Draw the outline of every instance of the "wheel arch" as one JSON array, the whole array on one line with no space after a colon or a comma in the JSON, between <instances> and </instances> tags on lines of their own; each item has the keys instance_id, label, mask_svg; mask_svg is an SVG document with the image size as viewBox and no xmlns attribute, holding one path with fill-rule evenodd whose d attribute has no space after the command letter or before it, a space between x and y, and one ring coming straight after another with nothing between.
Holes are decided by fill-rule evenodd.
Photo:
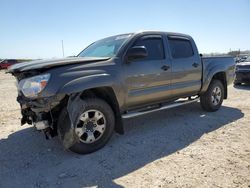
<instances>
[{"instance_id":1,"label":"wheel arch","mask_svg":"<svg viewBox=\"0 0 250 188\"><path fill-rule=\"evenodd\" d=\"M226 73L224 72L219 72L215 74L212 78L213 81L215 79L221 81L224 87L224 99L227 99L227 94L228 96L227 92L228 94L227 90L227 86Z\"/></svg>"},{"instance_id":2,"label":"wheel arch","mask_svg":"<svg viewBox=\"0 0 250 188\"><path fill-rule=\"evenodd\" d=\"M206 80L203 84L203 86L201 92L202 93L206 92L208 88L212 81L213 80L215 79L221 81L223 85L224 89L224 99L227 99L228 94L227 87L227 79L226 72L224 71L220 71L216 72L210 73L210 75L206 77L208 78L204 79Z\"/></svg>"},{"instance_id":3,"label":"wheel arch","mask_svg":"<svg viewBox=\"0 0 250 188\"><path fill-rule=\"evenodd\" d=\"M105 101L109 104L113 111L115 115L115 131L120 134L124 134L123 122L122 121L121 114L118 101L117 100L115 93L112 87L106 86L104 87L99 87L87 89L80 93L80 97L83 101L85 97L86 98L91 98L96 97L101 99Z\"/></svg>"}]
</instances>

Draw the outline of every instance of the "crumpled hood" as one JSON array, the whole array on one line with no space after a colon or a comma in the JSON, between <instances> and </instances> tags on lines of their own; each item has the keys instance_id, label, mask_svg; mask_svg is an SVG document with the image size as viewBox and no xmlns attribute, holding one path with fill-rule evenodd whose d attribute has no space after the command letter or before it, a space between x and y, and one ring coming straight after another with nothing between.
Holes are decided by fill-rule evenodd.
<instances>
[{"instance_id":1,"label":"crumpled hood","mask_svg":"<svg viewBox=\"0 0 250 188\"><path fill-rule=\"evenodd\" d=\"M34 61L21 63L15 64L10 67L9 67L7 72L11 73L15 73L27 71L31 70L48 69L54 67L62 66L71 64L82 63L87 63L103 61L110 59L109 57L71 57L69 58L54 59L40 60L36 60Z\"/></svg>"}]
</instances>

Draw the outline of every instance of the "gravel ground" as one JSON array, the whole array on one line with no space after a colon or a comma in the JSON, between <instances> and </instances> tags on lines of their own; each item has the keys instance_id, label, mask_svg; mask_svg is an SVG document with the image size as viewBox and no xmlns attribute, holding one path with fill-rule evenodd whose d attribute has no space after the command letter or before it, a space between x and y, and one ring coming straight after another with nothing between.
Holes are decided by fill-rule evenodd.
<instances>
[{"instance_id":1,"label":"gravel ground","mask_svg":"<svg viewBox=\"0 0 250 188\"><path fill-rule=\"evenodd\" d=\"M115 134L105 148L94 153L82 156L65 151L62 147L57 138L46 141L43 134L38 132L28 125L20 126L20 113L19 106L16 100L16 91L14 78L0 70L0 187L137 187L238 187L250 187L250 90L250 86L243 86L236 88L229 86L229 99L223 102L223 106L218 112L210 113L202 111L198 103L156 113L125 121L125 135L122 136Z\"/></svg>"}]
</instances>

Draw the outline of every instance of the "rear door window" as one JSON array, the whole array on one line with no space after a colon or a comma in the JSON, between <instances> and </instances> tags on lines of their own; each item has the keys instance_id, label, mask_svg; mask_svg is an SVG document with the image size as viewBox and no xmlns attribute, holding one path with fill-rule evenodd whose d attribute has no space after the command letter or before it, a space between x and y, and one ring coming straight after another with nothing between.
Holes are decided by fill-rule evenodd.
<instances>
[{"instance_id":1,"label":"rear door window","mask_svg":"<svg viewBox=\"0 0 250 188\"><path fill-rule=\"evenodd\" d=\"M171 53L173 58L186 58L191 57L195 54L194 53L191 42L187 39L177 38L168 37Z\"/></svg>"}]
</instances>

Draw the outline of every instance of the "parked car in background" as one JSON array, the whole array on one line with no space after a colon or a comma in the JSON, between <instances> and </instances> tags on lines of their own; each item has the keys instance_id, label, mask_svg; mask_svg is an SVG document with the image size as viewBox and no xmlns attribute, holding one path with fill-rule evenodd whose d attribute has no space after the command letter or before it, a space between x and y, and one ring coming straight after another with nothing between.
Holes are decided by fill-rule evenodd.
<instances>
[{"instance_id":1,"label":"parked car in background","mask_svg":"<svg viewBox=\"0 0 250 188\"><path fill-rule=\"evenodd\" d=\"M15 59L6 59L0 62L0 69L6 69L10 66L15 64L19 62Z\"/></svg>"},{"instance_id":2,"label":"parked car in background","mask_svg":"<svg viewBox=\"0 0 250 188\"><path fill-rule=\"evenodd\" d=\"M236 64L236 71L235 69L236 76L234 82L235 85L241 85L239 84L250 82L250 56L247 58L246 58L244 62L240 62Z\"/></svg>"},{"instance_id":3,"label":"parked car in background","mask_svg":"<svg viewBox=\"0 0 250 188\"><path fill-rule=\"evenodd\" d=\"M248 58L248 56L244 56L240 58L242 59L239 61L243 62L247 60L246 59Z\"/></svg>"}]
</instances>

